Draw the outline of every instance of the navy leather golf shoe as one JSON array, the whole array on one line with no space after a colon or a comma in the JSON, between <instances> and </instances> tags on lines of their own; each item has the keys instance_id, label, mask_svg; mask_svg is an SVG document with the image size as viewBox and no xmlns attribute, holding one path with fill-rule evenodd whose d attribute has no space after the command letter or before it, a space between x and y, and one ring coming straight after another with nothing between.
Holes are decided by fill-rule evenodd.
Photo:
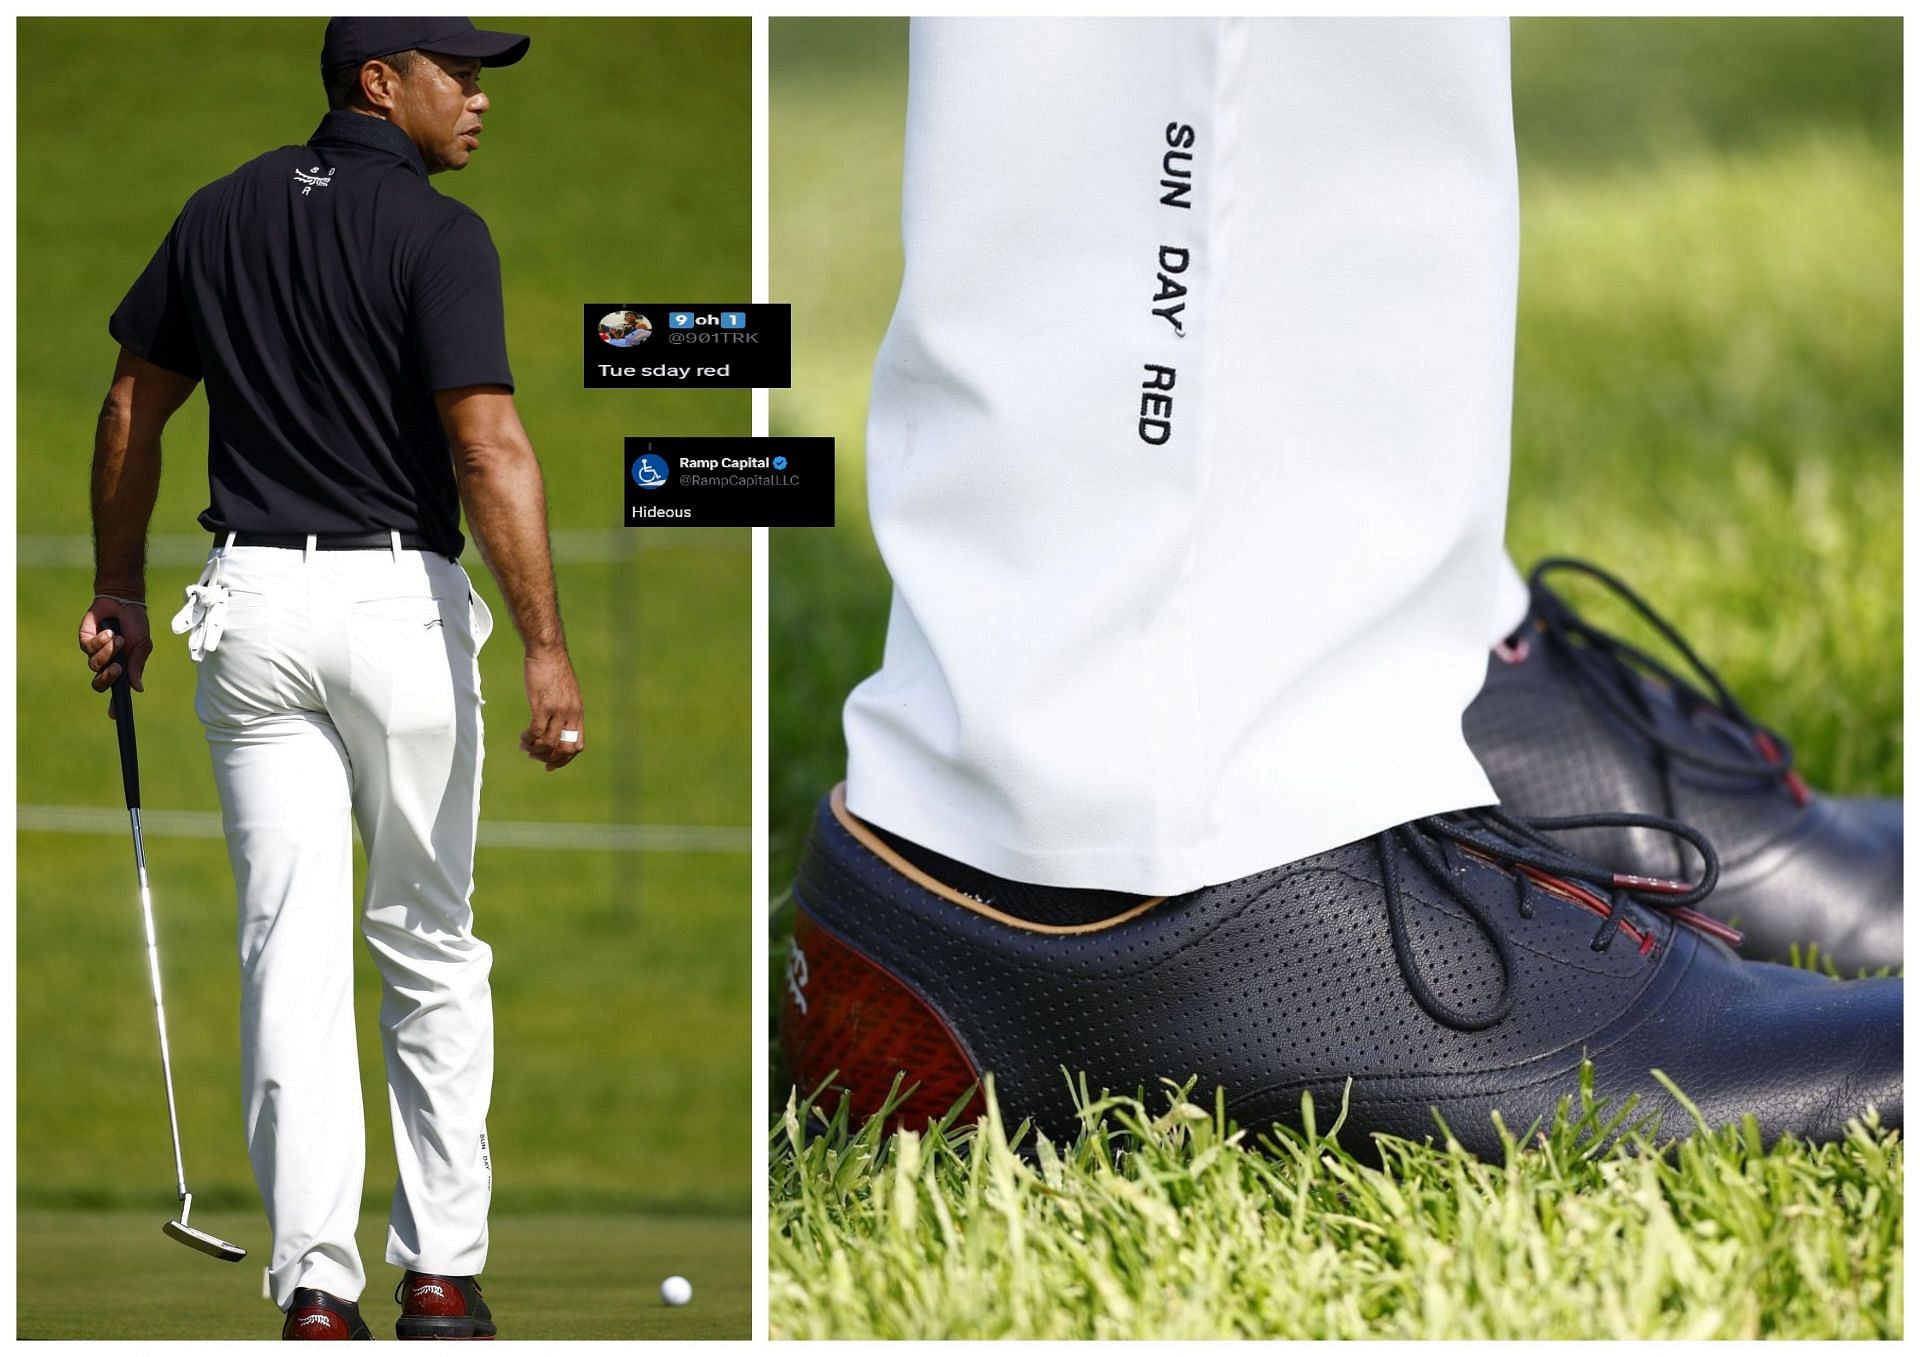
<instances>
[{"instance_id":1,"label":"navy leather golf shoe","mask_svg":"<svg viewBox=\"0 0 1920 1357\"><path fill-rule=\"evenodd\" d=\"M944 1114L990 1071L1003 1112L1063 1139L1079 1125L1069 1076L1084 1076L1092 1093L1149 1091L1197 1077L1196 1097L1224 1089L1229 1113L1242 1127L1298 1122L1303 1092L1334 1108L1352 1081L1343 1144L1366 1153L1371 1133L1437 1137L1436 1113L1467 1148L1490 1157L1502 1152L1492 1113L1518 1134L1552 1118L1558 1100L1578 1093L1583 1060L1592 1060L1596 1095L1616 1108L1630 1096L1664 1139L1686 1134L1696 1123L1652 1072L1664 1071L1714 1126L1755 1115L1765 1136L1830 1140L1871 1107L1888 1126L1901 1124L1901 981L1842 981L1738 957L1722 939L1731 931L1698 911L1716 871L1711 845L1691 829L1649 817L1588 817L1579 824L1658 828L1689 840L1704 868L1693 882L1616 875L1572 858L1534 826L1494 810L1431 818L1224 885L1163 899L1037 887L996 879L892 836L851 816L838 789L820 808L794 884L798 915L783 999L783 1040L796 1085L845 1090L859 1115L877 1110L898 1072L918 1086L895 1119L910 1126Z\"/></svg>"},{"instance_id":2,"label":"navy leather golf shoe","mask_svg":"<svg viewBox=\"0 0 1920 1357\"><path fill-rule=\"evenodd\" d=\"M1523 815L1563 815L1600 805L1675 817L1703 831L1721 855L1721 878L1707 909L1745 934L1742 955L1780 961L1814 943L1842 974L1902 966L1903 813L1900 800L1849 799L1814 793L1795 771L1789 743L1753 719L1672 627L1617 578L1585 562L1551 558L1530 575L1532 606L1527 623L1493 651L1484 688L1464 717L1466 735L1504 805ZM1641 650L1589 624L1544 583L1558 572L1582 574L1609 586L1671 644L1704 684L1703 690ZM1649 875L1690 876L1701 860L1686 844L1636 828L1568 834L1564 842L1586 856Z\"/></svg>"}]
</instances>

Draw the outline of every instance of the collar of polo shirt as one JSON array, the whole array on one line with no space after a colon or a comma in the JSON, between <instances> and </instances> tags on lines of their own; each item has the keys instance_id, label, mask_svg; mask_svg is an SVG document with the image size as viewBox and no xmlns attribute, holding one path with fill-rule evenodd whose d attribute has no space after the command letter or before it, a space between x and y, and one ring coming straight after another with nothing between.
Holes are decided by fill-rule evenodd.
<instances>
[{"instance_id":1,"label":"collar of polo shirt","mask_svg":"<svg viewBox=\"0 0 1920 1357\"><path fill-rule=\"evenodd\" d=\"M309 139L309 144L350 144L387 152L399 156L425 178L427 174L424 160L411 138L383 118L350 111L332 111L325 115L315 132Z\"/></svg>"}]
</instances>

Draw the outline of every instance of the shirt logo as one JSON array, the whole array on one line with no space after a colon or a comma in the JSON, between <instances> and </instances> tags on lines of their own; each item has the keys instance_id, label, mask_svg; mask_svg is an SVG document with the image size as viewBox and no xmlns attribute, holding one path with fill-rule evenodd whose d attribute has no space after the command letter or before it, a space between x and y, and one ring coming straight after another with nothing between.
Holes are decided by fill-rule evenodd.
<instances>
[{"instance_id":1,"label":"shirt logo","mask_svg":"<svg viewBox=\"0 0 1920 1357\"><path fill-rule=\"evenodd\" d=\"M321 169L316 165L308 171L294 170L293 175L295 181L304 185L301 196L309 196L314 186L324 188L330 185L331 178L336 172L336 167L328 167L323 175Z\"/></svg>"}]
</instances>

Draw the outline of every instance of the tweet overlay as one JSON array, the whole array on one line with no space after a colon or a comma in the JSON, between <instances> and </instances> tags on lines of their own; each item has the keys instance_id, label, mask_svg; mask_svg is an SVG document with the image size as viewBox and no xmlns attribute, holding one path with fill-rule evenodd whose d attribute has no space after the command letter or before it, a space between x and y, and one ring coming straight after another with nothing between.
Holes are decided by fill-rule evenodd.
<instances>
[{"instance_id":1,"label":"tweet overlay","mask_svg":"<svg viewBox=\"0 0 1920 1357\"><path fill-rule=\"evenodd\" d=\"M626 439L623 466L627 526L638 527L673 526L728 527L830 527L834 525L834 439L828 438L776 437L708 437L662 438L630 437Z\"/></svg>"},{"instance_id":2,"label":"tweet overlay","mask_svg":"<svg viewBox=\"0 0 1920 1357\"><path fill-rule=\"evenodd\" d=\"M589 388L680 389L709 388L783 388L791 385L790 306L783 304L711 303L587 303L584 307L584 385Z\"/></svg>"}]
</instances>

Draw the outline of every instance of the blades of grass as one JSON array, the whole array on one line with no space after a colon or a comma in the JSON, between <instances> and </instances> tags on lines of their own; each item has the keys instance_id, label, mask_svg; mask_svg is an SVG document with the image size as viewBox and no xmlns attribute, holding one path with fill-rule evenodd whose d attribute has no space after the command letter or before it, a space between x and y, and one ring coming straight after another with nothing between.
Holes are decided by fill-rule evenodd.
<instances>
[{"instance_id":1,"label":"blades of grass","mask_svg":"<svg viewBox=\"0 0 1920 1357\"><path fill-rule=\"evenodd\" d=\"M1695 1137L1663 1154L1630 1132L1602 1150L1593 1143L1629 1129L1620 1112L1587 1092L1499 1165L1472 1160L1458 1145L1379 1138L1377 1167L1342 1152L1316 1112L1248 1138L1233 1125L1217 1090L1203 1107L1186 1084L1151 1108L1134 1096L1088 1098L1081 1134L1065 1145L1034 1139L1029 1156L1018 1153L993 1096L983 1121L878 1140L879 1121L851 1125L840 1106L809 1139L803 1100L792 1100L774 1131L773 1301L780 1336L1007 1337L1618 1337L1897 1336L1901 1320L1900 1136L1863 1121L1841 1146L1762 1145L1751 1126Z\"/></svg>"}]
</instances>

